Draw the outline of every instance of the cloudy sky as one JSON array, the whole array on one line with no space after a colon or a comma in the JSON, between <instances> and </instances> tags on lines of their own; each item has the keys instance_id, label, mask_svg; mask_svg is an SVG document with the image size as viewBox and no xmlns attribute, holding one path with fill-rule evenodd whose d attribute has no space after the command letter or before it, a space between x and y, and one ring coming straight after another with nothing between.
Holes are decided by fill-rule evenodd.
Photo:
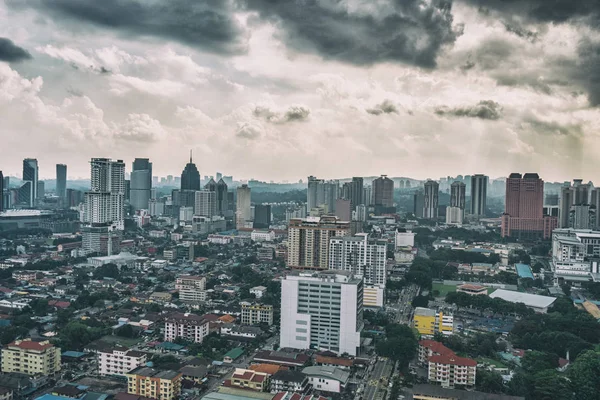
<instances>
[{"instance_id":1,"label":"cloudy sky","mask_svg":"<svg viewBox=\"0 0 600 400\"><path fill-rule=\"evenodd\" d=\"M23 157L39 158L42 178L53 178L55 162L68 163L70 177L87 176L90 157L123 158L129 166L134 157L151 157L156 175L179 174L192 148L202 176L219 171L241 178L296 180L313 174L323 178L383 174L421 178L481 172L500 177L514 171L538 171L545 180L566 180L575 177L600 181L597 163L600 147L600 2L587 0L143 0L0 0L0 170L19 176Z\"/></svg>"}]
</instances>

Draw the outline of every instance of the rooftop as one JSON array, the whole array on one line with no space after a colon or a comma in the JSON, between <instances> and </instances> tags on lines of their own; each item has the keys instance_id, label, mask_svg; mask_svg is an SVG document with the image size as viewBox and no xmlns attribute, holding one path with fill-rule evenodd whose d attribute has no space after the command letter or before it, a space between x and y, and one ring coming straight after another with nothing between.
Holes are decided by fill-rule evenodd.
<instances>
[{"instance_id":1,"label":"rooftop","mask_svg":"<svg viewBox=\"0 0 600 400\"><path fill-rule=\"evenodd\" d=\"M421 307L416 307L414 311L414 315L417 316L423 316L434 317L436 313L435 310L427 308Z\"/></svg>"},{"instance_id":2,"label":"rooftop","mask_svg":"<svg viewBox=\"0 0 600 400\"><path fill-rule=\"evenodd\" d=\"M148 367L142 366L129 372L128 375L136 375L161 379L171 380L182 374L179 373L179 372L168 370L163 371Z\"/></svg>"},{"instance_id":3,"label":"rooftop","mask_svg":"<svg viewBox=\"0 0 600 400\"><path fill-rule=\"evenodd\" d=\"M462 400L524 400L524 397L518 397L499 394L494 394L472 391L448 389L436 385L422 384L417 384L412 388L413 395L417 395L426 396L432 398Z\"/></svg>"},{"instance_id":4,"label":"rooftop","mask_svg":"<svg viewBox=\"0 0 600 400\"><path fill-rule=\"evenodd\" d=\"M52 215L54 212L43 210L17 209L12 209L10 210L6 210L0 213L0 218L8 217L7 218L14 217L12 218L21 217L38 217L44 215Z\"/></svg>"},{"instance_id":5,"label":"rooftop","mask_svg":"<svg viewBox=\"0 0 600 400\"><path fill-rule=\"evenodd\" d=\"M527 278L534 279L534 277L531 269L529 265L525 264L515 264L516 271L519 277L522 278Z\"/></svg>"},{"instance_id":6,"label":"rooftop","mask_svg":"<svg viewBox=\"0 0 600 400\"><path fill-rule=\"evenodd\" d=\"M17 340L8 344L7 347L17 347L21 349L27 350L42 351L54 346L47 340L38 342L30 339L24 339L22 340Z\"/></svg>"},{"instance_id":7,"label":"rooftop","mask_svg":"<svg viewBox=\"0 0 600 400\"><path fill-rule=\"evenodd\" d=\"M557 298L552 297L532 294L512 291L507 290L503 289L498 289L488 296L494 298L500 298L507 301L514 303L524 303L526 306L536 308L546 308L552 305Z\"/></svg>"},{"instance_id":8,"label":"rooftop","mask_svg":"<svg viewBox=\"0 0 600 400\"><path fill-rule=\"evenodd\" d=\"M330 366L310 366L303 369L302 372L307 375L312 376L317 376L322 378L336 380L342 383L346 383L349 379L350 373L339 368Z\"/></svg>"}]
</instances>

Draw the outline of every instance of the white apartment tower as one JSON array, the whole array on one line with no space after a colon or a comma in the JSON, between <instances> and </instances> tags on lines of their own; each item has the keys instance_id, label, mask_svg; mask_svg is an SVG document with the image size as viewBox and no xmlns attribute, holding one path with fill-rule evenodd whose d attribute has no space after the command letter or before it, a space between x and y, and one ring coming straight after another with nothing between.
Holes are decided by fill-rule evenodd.
<instances>
[{"instance_id":1,"label":"white apartment tower","mask_svg":"<svg viewBox=\"0 0 600 400\"><path fill-rule=\"evenodd\" d=\"M321 217L311 217L299 219L291 219L288 226L288 267L296 268L319 269L329 269L329 253L330 241L331 237L348 236L352 233L349 221L340 221L336 216L323 216Z\"/></svg>"},{"instance_id":2,"label":"white apartment tower","mask_svg":"<svg viewBox=\"0 0 600 400\"><path fill-rule=\"evenodd\" d=\"M129 372L137 367L145 365L147 360L147 354L142 352L130 349L126 347L117 345L113 348L102 349L98 350L97 355L98 366L99 374L103 376L114 375L124 376Z\"/></svg>"},{"instance_id":3,"label":"white apartment tower","mask_svg":"<svg viewBox=\"0 0 600 400\"><path fill-rule=\"evenodd\" d=\"M364 326L363 317L363 279L354 276L350 271L340 271L331 270L314 273L296 271L286 276L282 283L280 348L314 349L330 351L340 354L347 353L353 356L357 355L361 340L360 335Z\"/></svg>"},{"instance_id":4,"label":"white apartment tower","mask_svg":"<svg viewBox=\"0 0 600 400\"><path fill-rule=\"evenodd\" d=\"M247 224L252 221L251 200L251 189L245 184L237 188L236 218L236 228L245 228Z\"/></svg>"},{"instance_id":5,"label":"white apartment tower","mask_svg":"<svg viewBox=\"0 0 600 400\"><path fill-rule=\"evenodd\" d=\"M217 214L217 192L208 190L204 190L198 191L195 192L195 203L194 214L200 216L211 218Z\"/></svg>"},{"instance_id":6,"label":"white apartment tower","mask_svg":"<svg viewBox=\"0 0 600 400\"><path fill-rule=\"evenodd\" d=\"M90 191L85 193L85 203L84 222L90 224L109 224L113 225L115 229L124 230L125 181L125 165L122 160L115 161L104 158L93 158L91 161L91 184Z\"/></svg>"},{"instance_id":7,"label":"white apartment tower","mask_svg":"<svg viewBox=\"0 0 600 400\"><path fill-rule=\"evenodd\" d=\"M349 271L356 275L364 277L364 305L370 307L382 307L384 302L384 297L386 277L386 266L387 242L383 240L371 239L367 233L360 233L354 236L336 237L330 238L329 265L329 269Z\"/></svg>"}]
</instances>

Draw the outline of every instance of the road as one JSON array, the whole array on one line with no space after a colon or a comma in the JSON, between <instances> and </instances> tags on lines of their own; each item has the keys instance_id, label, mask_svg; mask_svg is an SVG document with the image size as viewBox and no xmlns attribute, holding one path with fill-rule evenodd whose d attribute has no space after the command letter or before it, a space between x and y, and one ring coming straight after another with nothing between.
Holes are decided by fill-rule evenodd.
<instances>
[{"instance_id":1,"label":"road","mask_svg":"<svg viewBox=\"0 0 600 400\"><path fill-rule=\"evenodd\" d=\"M387 359L379 359L375 364L369 367L369 373L365 380L366 384L364 387L364 392L362 395L362 400L383 400L388 384L389 379L393 371L393 363ZM358 398L359 394L357 393L356 397Z\"/></svg>"},{"instance_id":2,"label":"road","mask_svg":"<svg viewBox=\"0 0 600 400\"><path fill-rule=\"evenodd\" d=\"M410 325L412 319L412 315L413 311L412 304L413 299L418 295L420 290L418 286L413 284L403 288L398 300L397 303L392 306L397 312L396 317L396 321L397 323Z\"/></svg>"}]
</instances>

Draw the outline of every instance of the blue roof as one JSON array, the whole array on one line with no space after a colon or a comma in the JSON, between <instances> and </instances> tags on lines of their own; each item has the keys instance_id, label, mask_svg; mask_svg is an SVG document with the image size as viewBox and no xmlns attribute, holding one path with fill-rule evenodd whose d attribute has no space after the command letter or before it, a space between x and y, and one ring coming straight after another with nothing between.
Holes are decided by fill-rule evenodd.
<instances>
[{"instance_id":1,"label":"blue roof","mask_svg":"<svg viewBox=\"0 0 600 400\"><path fill-rule=\"evenodd\" d=\"M184 348L184 346L180 345L170 342L163 342L156 346L162 348L163 348L167 350L171 350L178 351Z\"/></svg>"},{"instance_id":2,"label":"blue roof","mask_svg":"<svg viewBox=\"0 0 600 400\"><path fill-rule=\"evenodd\" d=\"M525 264L516 264L515 266L517 273L520 278L527 278L534 279L534 277L531 269L529 265Z\"/></svg>"},{"instance_id":3,"label":"blue roof","mask_svg":"<svg viewBox=\"0 0 600 400\"><path fill-rule=\"evenodd\" d=\"M0 327L6 327L11 325L11 320L4 319L0 319Z\"/></svg>"},{"instance_id":4,"label":"blue roof","mask_svg":"<svg viewBox=\"0 0 600 400\"><path fill-rule=\"evenodd\" d=\"M46 394L44 395L35 399L36 400L66 400L70 399L68 397L58 396L50 394Z\"/></svg>"}]
</instances>

